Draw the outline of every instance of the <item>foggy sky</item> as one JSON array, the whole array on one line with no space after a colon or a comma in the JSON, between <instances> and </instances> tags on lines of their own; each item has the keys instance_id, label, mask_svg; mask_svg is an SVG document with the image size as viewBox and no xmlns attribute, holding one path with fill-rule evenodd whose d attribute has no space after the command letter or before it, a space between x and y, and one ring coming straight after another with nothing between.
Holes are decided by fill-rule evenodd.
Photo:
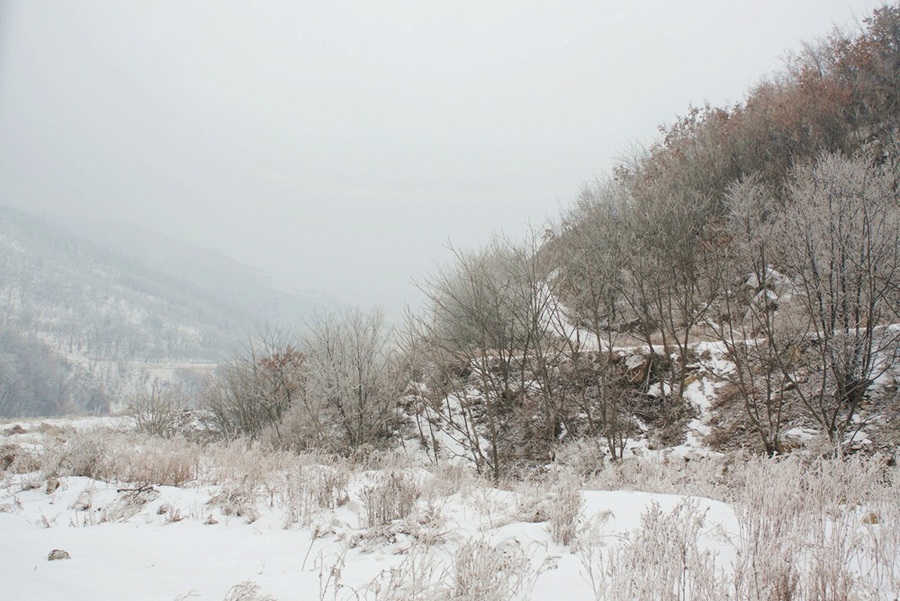
<instances>
[{"instance_id":1,"label":"foggy sky","mask_svg":"<svg viewBox=\"0 0 900 601\"><path fill-rule=\"evenodd\" d=\"M740 101L751 86L781 66L784 53L868 14L881 2L840 0L509 2L163 2L0 0L0 203L47 215L80 214L133 222L225 253L267 272L287 287L321 290L358 306L382 305L392 316L420 298L412 284L449 256L445 246L479 247L500 231L514 238L554 217L586 181L606 173L628 147L653 141L657 127L705 100L715 105Z\"/></svg>"}]
</instances>

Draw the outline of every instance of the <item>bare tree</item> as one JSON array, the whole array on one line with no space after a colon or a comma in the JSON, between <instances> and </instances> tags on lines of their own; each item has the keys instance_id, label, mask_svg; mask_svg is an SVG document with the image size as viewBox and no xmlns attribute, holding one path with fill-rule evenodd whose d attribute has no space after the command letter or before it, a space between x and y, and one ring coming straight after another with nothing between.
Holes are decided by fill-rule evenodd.
<instances>
[{"instance_id":1,"label":"bare tree","mask_svg":"<svg viewBox=\"0 0 900 601\"><path fill-rule=\"evenodd\" d=\"M292 418L293 425L305 421L309 443L341 453L379 444L392 432L395 411L406 384L399 375L391 332L384 323L383 313L378 310L368 313L352 308L343 312L318 316L308 324L308 333L300 339L304 358L302 400Z\"/></svg>"},{"instance_id":2,"label":"bare tree","mask_svg":"<svg viewBox=\"0 0 900 601\"><path fill-rule=\"evenodd\" d=\"M623 198L625 190L615 182L607 181L584 188L577 202L563 217L559 233L551 247L558 269L552 281L555 297L565 300L553 315L565 318L566 324L559 319L554 323L565 343L572 371L566 379L566 392L586 419L588 436L602 436L613 459L620 457L627 437L634 425L625 402L632 391L623 385L620 362L614 350L620 339L621 330L625 327L623 267L627 253L622 243L627 207Z\"/></svg>"},{"instance_id":3,"label":"bare tree","mask_svg":"<svg viewBox=\"0 0 900 601\"><path fill-rule=\"evenodd\" d=\"M185 390L177 386L165 386L154 382L149 389L134 393L128 400L128 411L135 421L135 428L139 431L154 436L170 438L183 431L187 417L186 411L190 408L190 402Z\"/></svg>"},{"instance_id":4,"label":"bare tree","mask_svg":"<svg viewBox=\"0 0 900 601\"><path fill-rule=\"evenodd\" d=\"M422 287L429 301L428 312L421 323L421 330L434 363L434 376L430 383L434 395L432 416L440 421L440 425L467 449L479 470L486 470L499 480L504 460L503 440L508 420L507 406L519 396L514 371L516 354L525 335L511 315L518 309L513 306L514 295L508 294L513 284L509 274L503 271L504 256L509 251L499 242L495 240L492 246L479 252L454 251L455 264L431 277ZM477 387L469 390L463 380L471 380Z\"/></svg>"},{"instance_id":5,"label":"bare tree","mask_svg":"<svg viewBox=\"0 0 900 601\"><path fill-rule=\"evenodd\" d=\"M790 394L790 382L782 368L793 366L797 341L795 329L782 327L781 313L790 310L785 304L791 299L792 287L787 278L774 270L773 265L777 260L776 228L778 203L773 194L754 176L732 184L727 194L728 218L726 233L730 241L714 258L717 265L713 268L721 274L724 285L719 298L720 310L715 314L707 314L705 322L723 344L735 369L722 375L735 387L741 402L744 416L752 429L758 436L767 454L774 455L782 451L781 435Z\"/></svg>"},{"instance_id":6,"label":"bare tree","mask_svg":"<svg viewBox=\"0 0 900 601\"><path fill-rule=\"evenodd\" d=\"M625 246L629 251L625 264L625 284L623 296L636 318L639 333L647 347L653 370L662 390L666 411L675 415L681 411L686 384L687 366L691 359L691 348L697 332L719 289L718 274L708 269L719 246L718 233L708 214L710 201L694 191L669 190L665 187L666 179L655 181L651 178L632 191L633 198L629 207Z\"/></svg>"},{"instance_id":7,"label":"bare tree","mask_svg":"<svg viewBox=\"0 0 900 601\"><path fill-rule=\"evenodd\" d=\"M860 159L850 159L835 155L823 155L816 163L798 168L789 191L789 204L784 213L779 234L785 268L797 285L798 297L805 311L804 319L793 324L808 339L802 350L806 364L803 369L782 365L785 375L795 384L802 403L834 444L841 445L844 435L853 427L856 414L874 381L891 366L900 337L900 331L883 326L898 302L895 285L900 272L898 203L891 179L884 172Z\"/></svg>"},{"instance_id":8,"label":"bare tree","mask_svg":"<svg viewBox=\"0 0 900 601\"><path fill-rule=\"evenodd\" d=\"M467 449L476 465L498 479L511 458L546 453L558 436L566 415L565 399L557 393L558 382L556 366L564 349L553 343L552 313L555 302L545 281L537 236L533 234L522 245L499 238L478 252L454 251L454 264L431 277L422 287L429 301L429 307L416 326L430 361L432 404L430 414Z\"/></svg>"},{"instance_id":9,"label":"bare tree","mask_svg":"<svg viewBox=\"0 0 900 601\"><path fill-rule=\"evenodd\" d=\"M288 410L295 402L304 386L304 359L297 342L292 336L283 331L268 329L262 334L249 340L240 356L222 365L202 396L201 404L206 411L206 418L211 429L226 437L248 436L254 438L270 427L274 429L276 438L282 440L280 422Z\"/></svg>"}]
</instances>

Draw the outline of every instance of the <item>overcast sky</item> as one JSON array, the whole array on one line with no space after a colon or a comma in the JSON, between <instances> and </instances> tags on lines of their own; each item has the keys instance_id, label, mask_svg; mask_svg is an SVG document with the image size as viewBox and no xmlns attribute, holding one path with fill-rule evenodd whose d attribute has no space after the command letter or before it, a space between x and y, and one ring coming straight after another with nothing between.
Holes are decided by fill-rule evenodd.
<instances>
[{"instance_id":1,"label":"overcast sky","mask_svg":"<svg viewBox=\"0 0 900 601\"><path fill-rule=\"evenodd\" d=\"M501 2L245 2L0 0L0 203L47 215L78 214L129 221L221 251L267 272L288 287L321 290L361 307L379 303L393 315L419 298L411 282L448 258L447 243L466 248L482 246L497 231L519 238L529 222L538 227L574 198L583 183L606 173L628 147L653 141L657 126L707 100L715 105L740 101L751 86L781 66L784 53L868 14L881 2L840 0Z\"/></svg>"}]
</instances>

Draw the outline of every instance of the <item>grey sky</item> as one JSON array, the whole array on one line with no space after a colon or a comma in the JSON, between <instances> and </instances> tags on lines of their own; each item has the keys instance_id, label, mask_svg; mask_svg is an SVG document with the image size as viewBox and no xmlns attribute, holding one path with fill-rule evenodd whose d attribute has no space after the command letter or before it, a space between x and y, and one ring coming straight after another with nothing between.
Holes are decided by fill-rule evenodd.
<instances>
[{"instance_id":1,"label":"grey sky","mask_svg":"<svg viewBox=\"0 0 900 601\"><path fill-rule=\"evenodd\" d=\"M78 213L128 220L225 252L270 274L288 287L321 289L355 305L381 304L392 314L419 297L410 282L447 256L446 243L469 248L486 243L493 231L519 237L528 221L538 226L574 197L582 183L606 172L628 145L652 141L658 125L708 99L713 105L737 101L765 74L779 68L784 52L868 13L881 2L840 0L509 2L163 2L0 0L0 202L42 214Z\"/></svg>"}]
</instances>

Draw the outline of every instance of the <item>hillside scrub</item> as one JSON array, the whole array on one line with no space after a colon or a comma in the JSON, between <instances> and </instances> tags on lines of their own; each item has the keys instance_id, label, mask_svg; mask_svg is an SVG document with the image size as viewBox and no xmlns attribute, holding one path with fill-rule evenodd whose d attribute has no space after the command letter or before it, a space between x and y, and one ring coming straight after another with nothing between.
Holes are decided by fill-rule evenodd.
<instances>
[{"instance_id":1,"label":"hillside scrub","mask_svg":"<svg viewBox=\"0 0 900 601\"><path fill-rule=\"evenodd\" d=\"M837 450L852 446L860 426L883 419L875 411L862 418L859 410L897 393L892 374L900 339L892 325L899 317L900 224L897 101L900 96L900 7L885 5L864 20L856 35L836 31L789 60L785 70L752 90L744 102L728 108L693 108L673 125L662 128L662 139L623 163L610 179L586 187L572 209L567 211L540 252L548 257L546 277L572 322L602 342L641 341L652 361L648 382L657 384L673 413L678 415L691 374L691 350L697 341L715 340L723 344L735 369L726 377L742 399L745 421L767 454L782 453L787 417L801 411Z\"/></svg>"},{"instance_id":2,"label":"hillside scrub","mask_svg":"<svg viewBox=\"0 0 900 601\"><path fill-rule=\"evenodd\" d=\"M302 334L271 330L251 339L241 354L219 368L200 400L201 415L209 432L226 439L247 437L253 440L264 439L278 448L299 450L318 449L334 452L351 453L361 448L381 446L393 430L394 412L404 384L396 354L391 352L392 332L385 326L381 312L364 313L358 310L348 310L341 313L320 315L310 321Z\"/></svg>"}]
</instances>

